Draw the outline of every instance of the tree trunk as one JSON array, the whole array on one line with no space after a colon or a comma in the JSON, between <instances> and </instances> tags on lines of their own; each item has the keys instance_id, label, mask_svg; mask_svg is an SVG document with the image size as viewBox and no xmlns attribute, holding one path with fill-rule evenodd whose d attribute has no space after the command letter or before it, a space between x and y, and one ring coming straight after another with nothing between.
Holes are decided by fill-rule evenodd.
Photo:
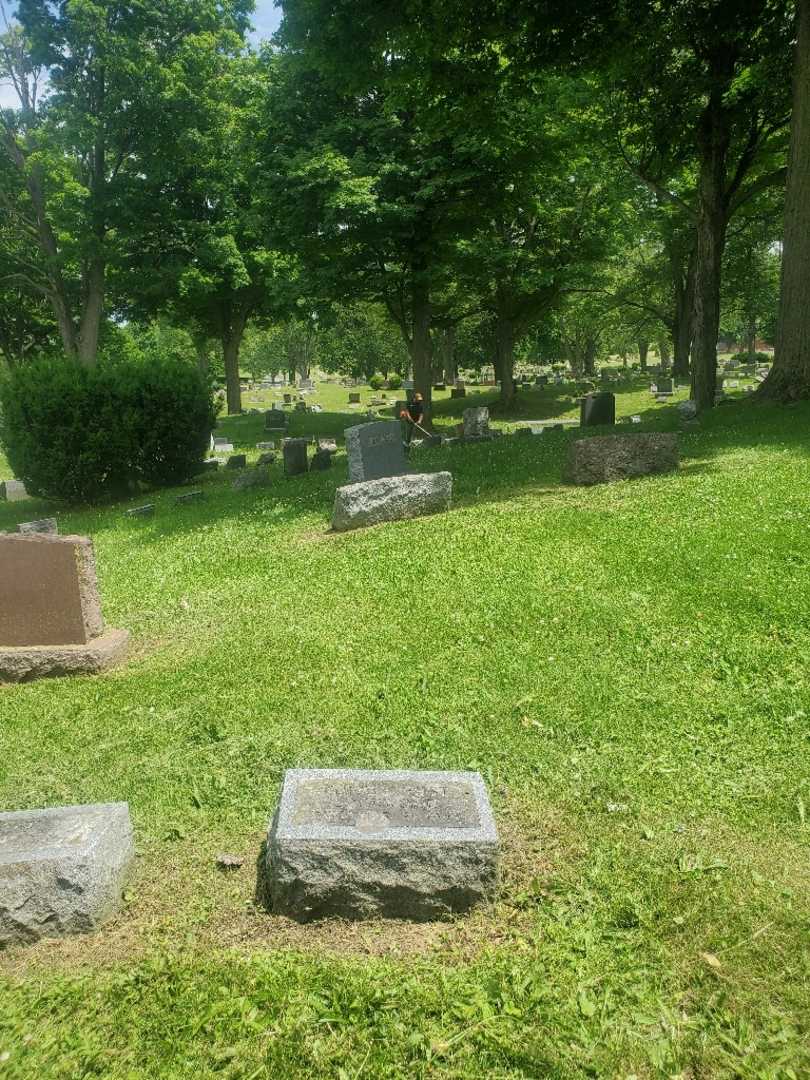
<instances>
[{"instance_id":1,"label":"tree trunk","mask_svg":"<svg viewBox=\"0 0 810 1080\"><path fill-rule=\"evenodd\" d=\"M423 395L424 411L422 425L428 431L432 430L432 355L430 335L430 307L428 287L421 278L421 274L415 270L411 293L411 309L412 329L409 344L415 391Z\"/></svg>"},{"instance_id":2,"label":"tree trunk","mask_svg":"<svg viewBox=\"0 0 810 1080\"><path fill-rule=\"evenodd\" d=\"M749 359L752 363L755 359L756 349L756 327L755 323L750 323L746 329L746 350Z\"/></svg>"},{"instance_id":3,"label":"tree trunk","mask_svg":"<svg viewBox=\"0 0 810 1080\"><path fill-rule=\"evenodd\" d=\"M598 343L596 339L589 339L586 343L583 355L583 372L586 377L591 377L595 375L595 365Z\"/></svg>"},{"instance_id":4,"label":"tree trunk","mask_svg":"<svg viewBox=\"0 0 810 1080\"><path fill-rule=\"evenodd\" d=\"M649 347L649 342L641 339L638 343L638 348L641 371L647 371L647 359Z\"/></svg>"},{"instance_id":5,"label":"tree trunk","mask_svg":"<svg viewBox=\"0 0 810 1080\"><path fill-rule=\"evenodd\" d=\"M672 373L675 379L688 380L690 376L690 358L693 340L694 322L695 268L695 251L693 247L690 257L685 279L678 275L675 293L675 313L673 331L674 359Z\"/></svg>"},{"instance_id":6,"label":"tree trunk","mask_svg":"<svg viewBox=\"0 0 810 1080\"><path fill-rule=\"evenodd\" d=\"M222 339L224 370L225 368L227 410L229 414L238 414L242 412L241 394L241 385L239 369L239 357L241 344L247 319L246 313L239 313L231 319Z\"/></svg>"},{"instance_id":7,"label":"tree trunk","mask_svg":"<svg viewBox=\"0 0 810 1080\"><path fill-rule=\"evenodd\" d=\"M761 397L785 402L810 398L810 319L807 308L807 301L810 294L810 0L798 0L797 7L799 20L794 72L793 106L790 150L786 194L784 235L779 317L773 368L757 394Z\"/></svg>"},{"instance_id":8,"label":"tree trunk","mask_svg":"<svg viewBox=\"0 0 810 1080\"><path fill-rule=\"evenodd\" d=\"M210 365L210 357L208 345L209 341L208 336L203 334L195 334L193 339L197 360L198 371L204 376L207 376Z\"/></svg>"},{"instance_id":9,"label":"tree trunk","mask_svg":"<svg viewBox=\"0 0 810 1080\"><path fill-rule=\"evenodd\" d=\"M504 410L512 406L516 397L514 374L515 331L513 321L506 316L498 315L495 331L495 357L496 377L500 383L500 403Z\"/></svg>"},{"instance_id":10,"label":"tree trunk","mask_svg":"<svg viewBox=\"0 0 810 1080\"><path fill-rule=\"evenodd\" d=\"M660 362L662 370L666 370L669 366L671 358L669 350L669 343L666 338L662 338L658 343L658 358Z\"/></svg>"},{"instance_id":11,"label":"tree trunk","mask_svg":"<svg viewBox=\"0 0 810 1080\"><path fill-rule=\"evenodd\" d=\"M701 117L698 135L700 158L698 189L698 209L694 307L694 339L692 363L692 396L699 412L714 407L716 387L717 345L720 317L722 259L727 223L725 188L727 156L730 142L729 121L723 101L723 87L719 85L711 91L709 101Z\"/></svg>"},{"instance_id":12,"label":"tree trunk","mask_svg":"<svg viewBox=\"0 0 810 1080\"><path fill-rule=\"evenodd\" d=\"M93 262L88 271L86 285L87 291L78 339L77 355L83 365L90 367L95 365L97 358L101 320L103 311L105 284L105 267L100 259Z\"/></svg>"}]
</instances>

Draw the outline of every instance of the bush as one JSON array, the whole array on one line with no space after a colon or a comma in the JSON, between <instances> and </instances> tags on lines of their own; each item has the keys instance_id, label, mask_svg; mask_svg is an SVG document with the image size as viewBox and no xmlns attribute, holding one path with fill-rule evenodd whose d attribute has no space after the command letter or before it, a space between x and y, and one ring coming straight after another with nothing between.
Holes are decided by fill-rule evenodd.
<instances>
[{"instance_id":1,"label":"bush","mask_svg":"<svg viewBox=\"0 0 810 1080\"><path fill-rule=\"evenodd\" d=\"M368 382L371 389L377 391L381 390L384 384L384 380L382 376L376 374L369 378Z\"/></svg>"},{"instance_id":2,"label":"bush","mask_svg":"<svg viewBox=\"0 0 810 1080\"><path fill-rule=\"evenodd\" d=\"M756 352L750 357L748 351L734 353L729 359L736 361L742 364L756 363L757 364L770 364L774 358L769 354L761 352Z\"/></svg>"},{"instance_id":3,"label":"bush","mask_svg":"<svg viewBox=\"0 0 810 1080\"><path fill-rule=\"evenodd\" d=\"M92 502L129 493L141 484L164 485L185 481L195 473L205 453L215 417L210 390L202 376L189 364L169 359L105 361L90 369L65 358L50 358L29 362L12 371L0 385L0 440L15 474L32 494L74 502Z\"/></svg>"},{"instance_id":4,"label":"bush","mask_svg":"<svg viewBox=\"0 0 810 1080\"><path fill-rule=\"evenodd\" d=\"M400 390L403 381L400 375L395 373L389 376L388 380L388 388L391 390Z\"/></svg>"}]
</instances>

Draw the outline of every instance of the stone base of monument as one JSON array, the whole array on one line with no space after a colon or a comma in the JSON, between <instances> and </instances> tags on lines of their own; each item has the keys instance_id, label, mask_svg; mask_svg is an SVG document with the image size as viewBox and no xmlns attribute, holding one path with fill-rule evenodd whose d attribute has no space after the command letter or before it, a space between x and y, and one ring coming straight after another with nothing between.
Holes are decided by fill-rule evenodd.
<instances>
[{"instance_id":1,"label":"stone base of monument","mask_svg":"<svg viewBox=\"0 0 810 1080\"><path fill-rule=\"evenodd\" d=\"M30 942L43 938L92 931L119 908L123 888L135 855L132 831L127 803L113 803L0 813L0 945Z\"/></svg>"},{"instance_id":2,"label":"stone base of monument","mask_svg":"<svg viewBox=\"0 0 810 1080\"><path fill-rule=\"evenodd\" d=\"M101 634L86 644L72 644L11 647L0 647L0 682L26 682L45 677L54 677L78 674L96 674L115 666L124 659L129 645L130 635L128 630L108 628Z\"/></svg>"},{"instance_id":3,"label":"stone base of monument","mask_svg":"<svg viewBox=\"0 0 810 1080\"><path fill-rule=\"evenodd\" d=\"M677 470L679 463L677 436L668 432L632 435L602 436L574 441L569 445L568 454L563 473L563 480L567 483L578 485L591 485L626 478Z\"/></svg>"},{"instance_id":4,"label":"stone base of monument","mask_svg":"<svg viewBox=\"0 0 810 1080\"><path fill-rule=\"evenodd\" d=\"M344 770L289 770L285 775L280 804L269 831L266 860L268 894L273 910L302 921L329 916L349 918L388 917L429 920L464 911L493 895L497 879L498 837L483 780L478 773Z\"/></svg>"},{"instance_id":5,"label":"stone base of monument","mask_svg":"<svg viewBox=\"0 0 810 1080\"><path fill-rule=\"evenodd\" d=\"M452 475L448 472L439 472L388 477L341 486L336 490L332 523L333 531L341 532L390 521L406 519L449 510L452 494Z\"/></svg>"}]
</instances>

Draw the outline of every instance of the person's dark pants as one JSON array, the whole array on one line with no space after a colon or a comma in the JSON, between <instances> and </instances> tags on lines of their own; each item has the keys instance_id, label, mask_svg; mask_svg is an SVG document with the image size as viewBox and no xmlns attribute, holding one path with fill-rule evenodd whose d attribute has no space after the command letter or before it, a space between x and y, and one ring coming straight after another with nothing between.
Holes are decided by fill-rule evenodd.
<instances>
[{"instance_id":1,"label":"person's dark pants","mask_svg":"<svg viewBox=\"0 0 810 1080\"><path fill-rule=\"evenodd\" d=\"M402 420L403 428L403 439L405 446L409 447L411 443L416 426L413 421L407 419Z\"/></svg>"}]
</instances>

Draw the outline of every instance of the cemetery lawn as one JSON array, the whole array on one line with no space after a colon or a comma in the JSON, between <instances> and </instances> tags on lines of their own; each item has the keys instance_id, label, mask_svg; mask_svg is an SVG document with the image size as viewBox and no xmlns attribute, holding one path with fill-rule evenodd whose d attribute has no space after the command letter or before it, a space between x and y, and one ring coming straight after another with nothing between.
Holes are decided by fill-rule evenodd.
<instances>
[{"instance_id":1,"label":"cemetery lawn","mask_svg":"<svg viewBox=\"0 0 810 1080\"><path fill-rule=\"evenodd\" d=\"M327 534L334 487L346 479L343 452L332 471L284 480L276 464L271 488L233 492L228 474L202 478L205 501L174 507L174 492L158 492L154 519L125 519L122 505L58 513L61 532L89 533L95 540L106 619L133 632L134 652L127 665L104 676L0 688L0 809L127 799L140 855L122 913L96 935L0 952L0 1078L309 1078L735 1077L787 1080L810 1074L810 406L774 409L742 402L722 407L682 434L680 473L582 490L558 483L568 431L420 452L424 470L451 469L457 498L451 513L338 536ZM479 769L488 784L504 846L498 901L458 921L429 925L325 922L305 927L266 913L256 901L256 862L286 767ZM676 413L636 386L619 395L619 415L642 414L637 431L677 429ZM293 415L291 433L338 433L348 424L332 388L331 412ZM518 399L522 416L574 414L550 392ZM262 439L260 416L223 421L238 450ZM55 509L37 500L0 506L0 529ZM217 870L220 851L244 857L241 870ZM478 399L439 404L440 424Z\"/></svg>"}]
</instances>

